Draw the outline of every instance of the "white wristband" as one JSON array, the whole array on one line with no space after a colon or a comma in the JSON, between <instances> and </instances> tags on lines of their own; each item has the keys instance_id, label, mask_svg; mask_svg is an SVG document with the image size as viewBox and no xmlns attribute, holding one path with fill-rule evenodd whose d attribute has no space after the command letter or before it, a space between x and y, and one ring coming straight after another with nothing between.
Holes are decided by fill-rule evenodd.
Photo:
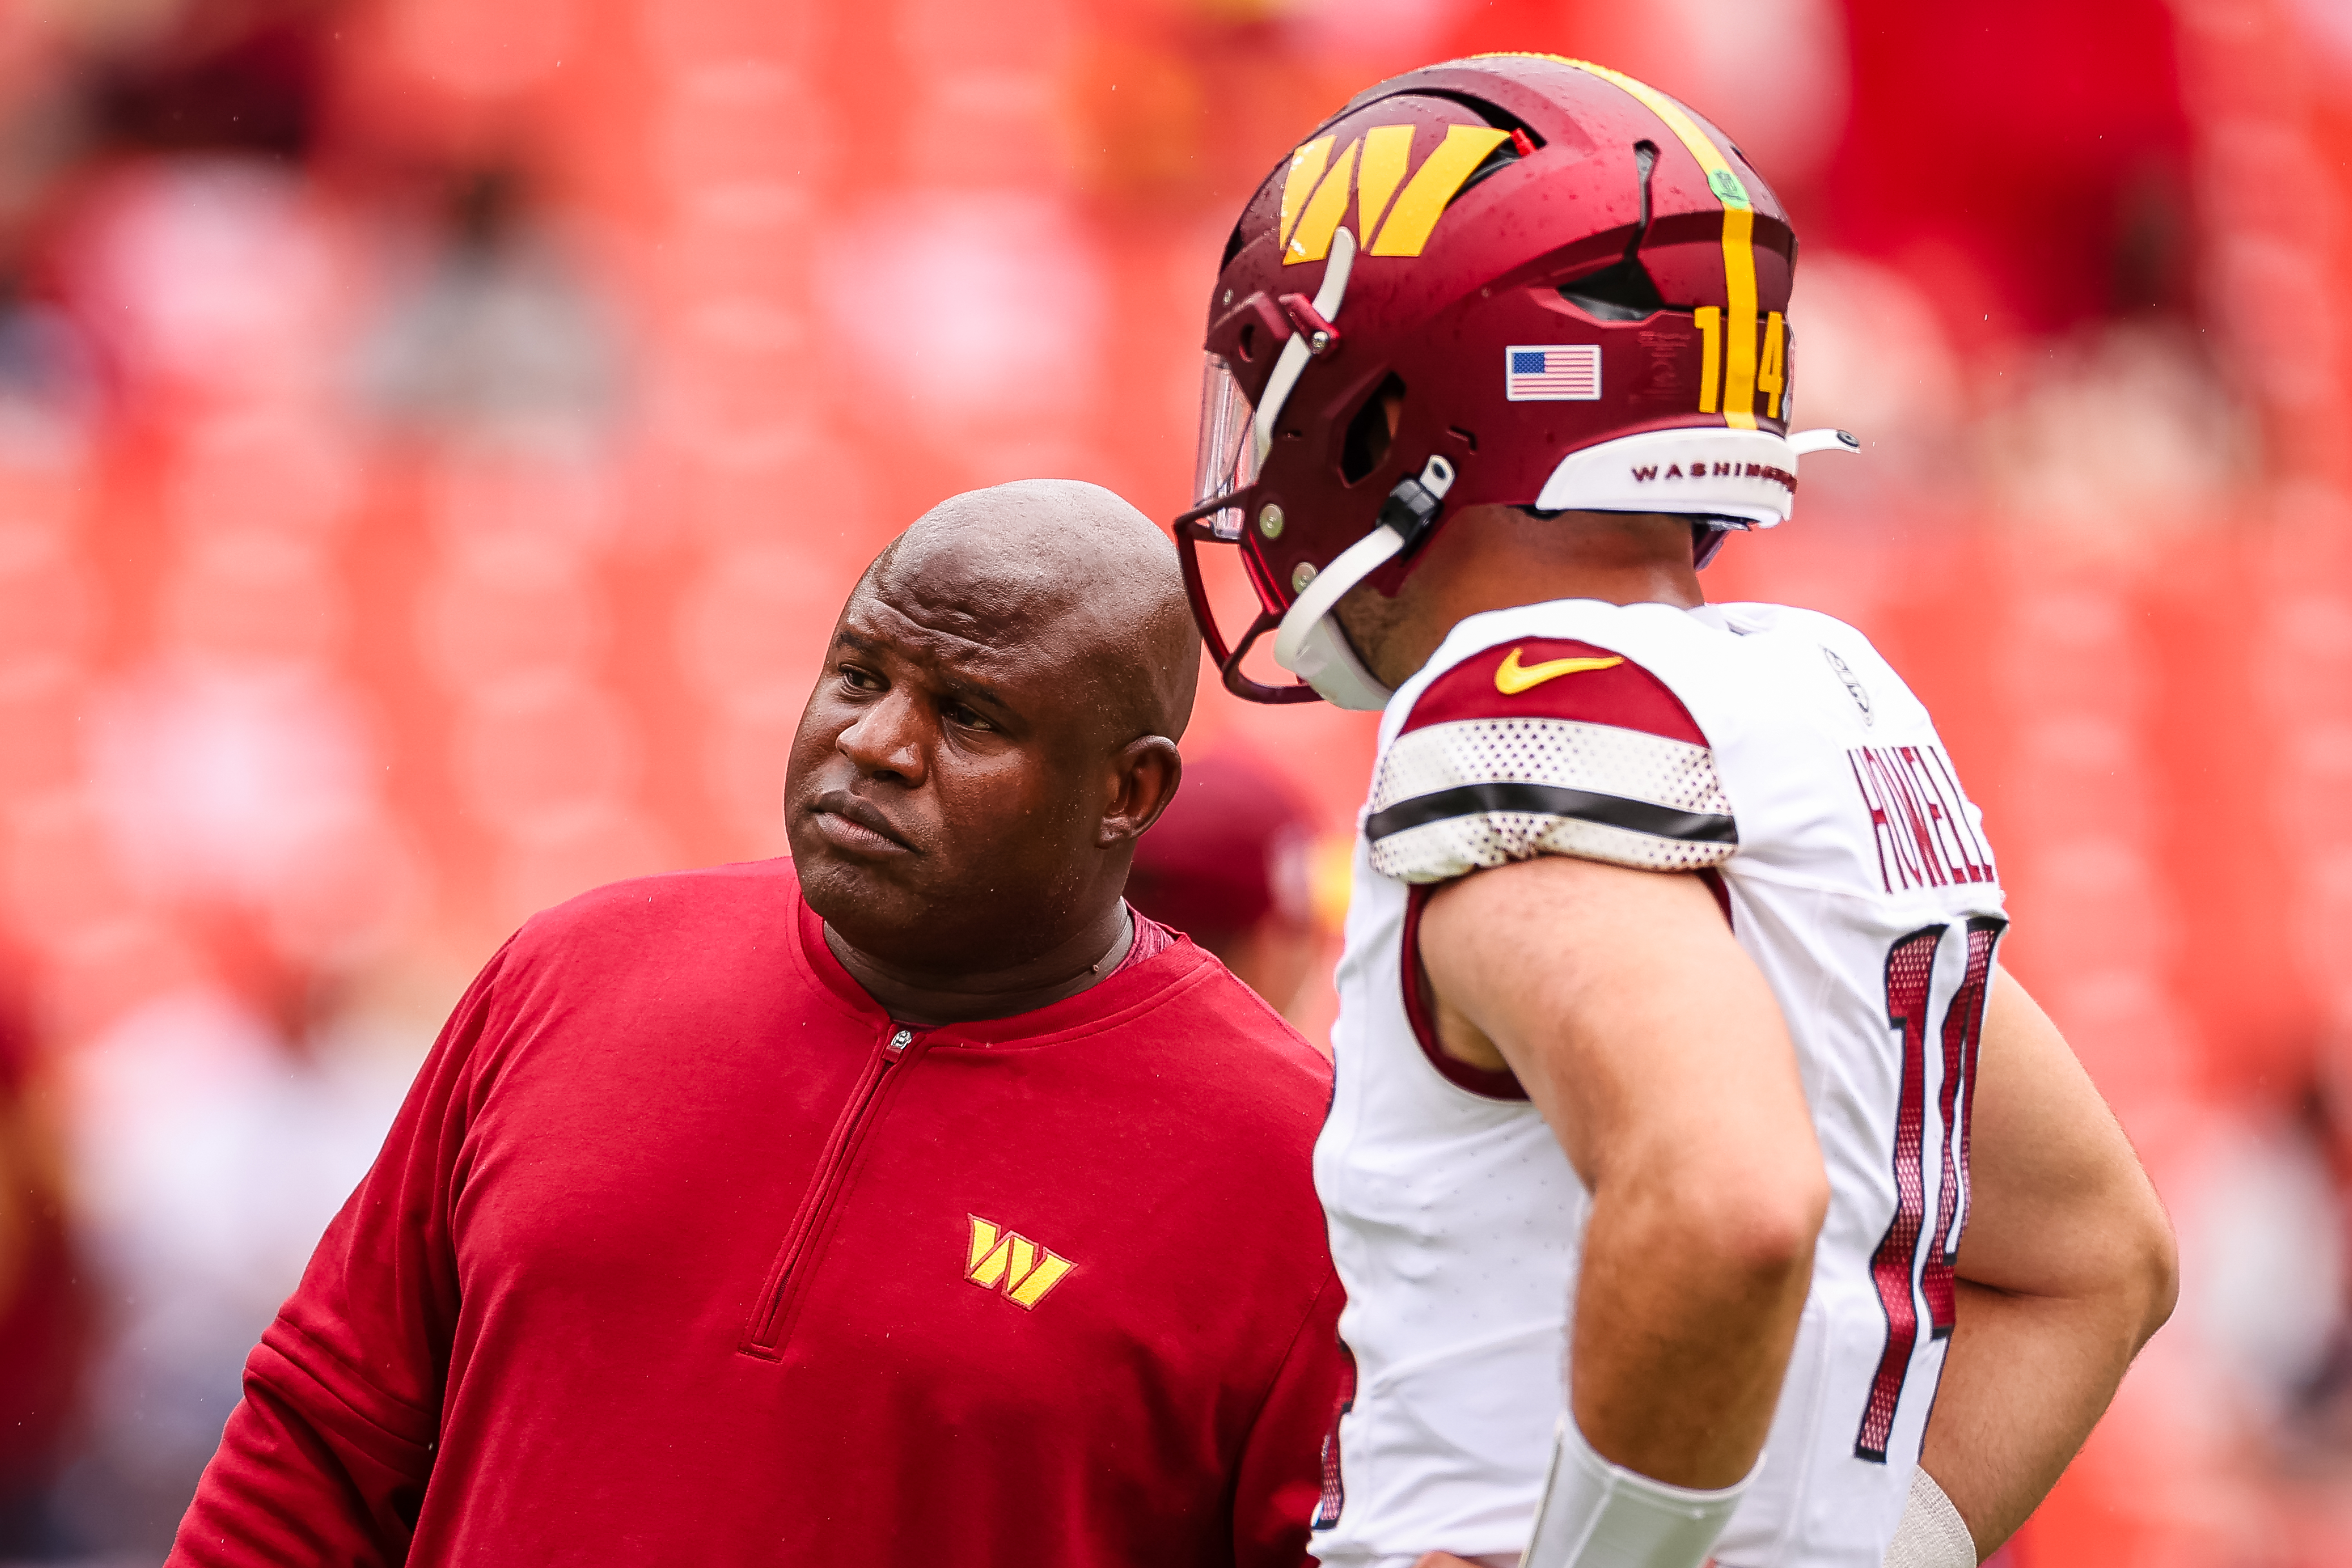
<instances>
[{"instance_id":1,"label":"white wristband","mask_svg":"<svg viewBox=\"0 0 2352 1568\"><path fill-rule=\"evenodd\" d=\"M1906 1507L1885 1556L1885 1568L1977 1568L1979 1555L1967 1524L1940 1487L1924 1468L1914 1468Z\"/></svg>"},{"instance_id":2,"label":"white wristband","mask_svg":"<svg viewBox=\"0 0 2352 1568\"><path fill-rule=\"evenodd\" d=\"M1695 1490L1661 1483L1610 1463L1589 1446L1570 1416L1562 1415L1551 1467L1523 1568L1700 1568L1754 1475L1721 1490Z\"/></svg>"}]
</instances>

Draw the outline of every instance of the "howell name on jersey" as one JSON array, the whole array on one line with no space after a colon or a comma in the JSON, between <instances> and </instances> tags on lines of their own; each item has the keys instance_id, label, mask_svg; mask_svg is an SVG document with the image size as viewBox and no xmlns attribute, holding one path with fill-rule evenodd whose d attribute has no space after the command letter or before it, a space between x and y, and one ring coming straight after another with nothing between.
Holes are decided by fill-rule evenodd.
<instances>
[{"instance_id":1,"label":"howell name on jersey","mask_svg":"<svg viewBox=\"0 0 2352 1568\"><path fill-rule=\"evenodd\" d=\"M1334 1037L1339 1086L1315 1162L1347 1300L1340 1325L1359 1377L1339 1435L1314 1548L1328 1564L1403 1564L1433 1542L1467 1555L1514 1554L1527 1544L1563 1400L1561 1363L1589 1196L1555 1138L1509 1074L1475 1069L1438 1049L1416 953L1419 908L1436 883L1547 853L1705 876L1786 1016L1832 1189L1793 1355L1759 1471L1714 1550L1725 1568L1796 1562L1825 1568L1875 1568L1904 1506L1954 1318L1954 1258L1968 1215L1966 1158L1972 1066L2003 908L1990 849L1926 710L1859 632L1824 615L1761 604L1676 608L1571 599L1465 618L1388 706L1360 836Z\"/></svg>"}]
</instances>

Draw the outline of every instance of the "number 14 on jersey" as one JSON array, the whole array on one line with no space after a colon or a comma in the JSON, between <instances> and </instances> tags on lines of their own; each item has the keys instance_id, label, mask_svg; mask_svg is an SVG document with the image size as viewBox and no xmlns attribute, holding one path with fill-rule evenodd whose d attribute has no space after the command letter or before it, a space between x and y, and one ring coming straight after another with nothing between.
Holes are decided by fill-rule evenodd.
<instances>
[{"instance_id":1,"label":"number 14 on jersey","mask_svg":"<svg viewBox=\"0 0 2352 1568\"><path fill-rule=\"evenodd\" d=\"M1968 1183L1969 1131L1982 1025L1995 945L2007 922L1989 915L1966 921L1966 968L1945 1014L1940 1035L1942 1073L1937 1100L1941 1163L1936 1223L1923 1267L1918 1253L1925 1226L1927 1013L1937 956L1950 926L1924 927L1897 940L1888 952L1885 968L1888 1026L1901 1035L1902 1068L1892 1163L1897 1198L1895 1213L1872 1259L1872 1277L1887 1320L1886 1339L1858 1429L1855 1457L1883 1465L1893 1421L1917 1340L1922 1297L1933 1337L1947 1337L1956 1321L1956 1264Z\"/></svg>"}]
</instances>

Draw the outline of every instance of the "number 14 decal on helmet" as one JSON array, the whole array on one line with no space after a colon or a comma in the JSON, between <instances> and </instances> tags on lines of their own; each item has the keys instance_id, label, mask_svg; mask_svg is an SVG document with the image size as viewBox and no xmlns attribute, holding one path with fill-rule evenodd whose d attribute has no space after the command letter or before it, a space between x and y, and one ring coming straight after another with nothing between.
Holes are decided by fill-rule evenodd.
<instances>
[{"instance_id":1,"label":"number 14 decal on helmet","mask_svg":"<svg viewBox=\"0 0 2352 1568\"><path fill-rule=\"evenodd\" d=\"M1782 418L1782 395L1786 386L1786 328L1781 312L1768 312L1761 356L1754 374L1754 387L1768 396L1767 416L1776 419ZM1702 339L1702 362L1698 396L1698 411L1710 414L1717 412L1723 382L1721 343L1723 329L1722 312L1715 306L1696 308L1693 318Z\"/></svg>"},{"instance_id":2,"label":"number 14 decal on helmet","mask_svg":"<svg viewBox=\"0 0 2352 1568\"><path fill-rule=\"evenodd\" d=\"M1885 1464L1891 1428L1917 1340L1922 1297L1932 1338L1948 1337L1957 1320L1957 1252L1967 1215L1969 1131L1982 1025L1996 943L2007 922L1997 917L1976 917L1966 922L1966 967L1946 1011L1941 1035L1941 1072L1937 1103L1941 1165L1936 1226L1922 1268L1918 1253L1926 1215L1926 1061L1927 1014L1937 954L1948 926L1927 926L1895 941L1885 965L1888 1026L1901 1034L1902 1064L1892 1163L1897 1199L1895 1214L1872 1258L1872 1277L1887 1321L1886 1338L1857 1432L1854 1453L1860 1459Z\"/></svg>"},{"instance_id":3,"label":"number 14 decal on helmet","mask_svg":"<svg viewBox=\"0 0 2352 1568\"><path fill-rule=\"evenodd\" d=\"M1704 338L1699 410L1715 413L1718 361L1723 380L1722 406L1727 426L1732 429L1756 430L1754 398L1759 386L1771 393L1771 417L1780 418L1780 393L1785 381L1780 343L1784 331L1779 312L1772 312L1766 352L1773 381L1769 386L1761 378L1754 333L1759 300L1754 249L1756 211L1747 185L1717 142L1677 101L1644 83L1590 61L1561 61L1609 81L1648 108L1688 151L1705 173L1707 188L1721 204L1723 217L1721 244L1727 307L1705 307L1693 313ZM1728 318L1727 342L1717 343Z\"/></svg>"}]
</instances>

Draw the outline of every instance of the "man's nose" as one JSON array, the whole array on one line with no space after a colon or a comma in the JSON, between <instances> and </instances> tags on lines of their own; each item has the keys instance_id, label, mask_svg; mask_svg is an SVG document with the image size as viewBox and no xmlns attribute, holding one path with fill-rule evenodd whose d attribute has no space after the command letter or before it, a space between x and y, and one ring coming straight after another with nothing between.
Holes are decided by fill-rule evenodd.
<instances>
[{"instance_id":1,"label":"man's nose","mask_svg":"<svg viewBox=\"0 0 2352 1568\"><path fill-rule=\"evenodd\" d=\"M921 721L914 696L899 687L887 693L836 736L836 750L866 777L898 782L911 787L920 785L927 773Z\"/></svg>"}]
</instances>

